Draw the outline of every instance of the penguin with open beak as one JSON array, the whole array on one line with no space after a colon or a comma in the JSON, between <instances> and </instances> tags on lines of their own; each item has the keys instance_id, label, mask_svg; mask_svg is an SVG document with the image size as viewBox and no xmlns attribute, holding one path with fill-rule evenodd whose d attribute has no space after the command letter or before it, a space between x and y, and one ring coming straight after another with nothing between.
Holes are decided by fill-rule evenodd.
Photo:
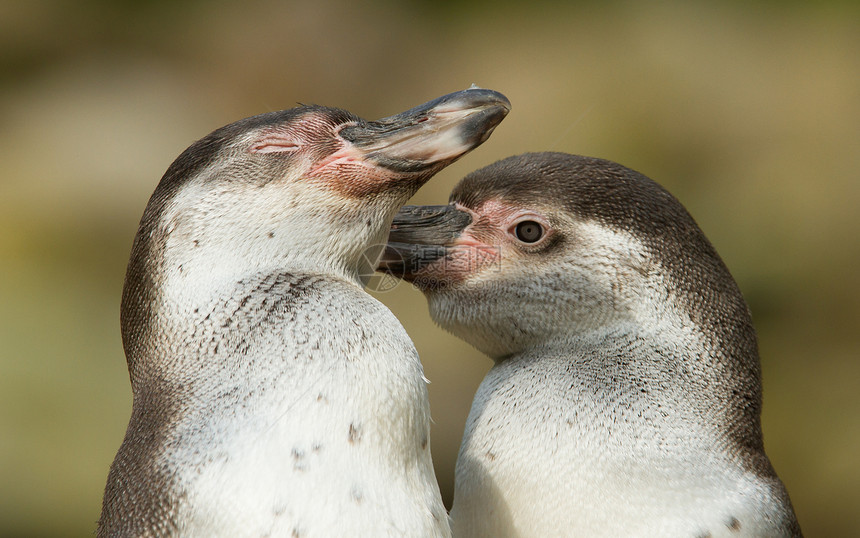
<instances>
[{"instance_id":1,"label":"penguin with open beak","mask_svg":"<svg viewBox=\"0 0 860 538\"><path fill-rule=\"evenodd\" d=\"M802 535L789 498L764 451L761 426L761 375L756 336L747 306L730 272L690 215L670 193L642 174L606 160L556 153L537 153L510 157L468 175L453 189L448 206L406 207L395 217L381 268L413 283L425 293L432 318L440 325L496 361L475 396L458 457L452 518L453 535L474 537L619 536L666 537L749 537Z\"/></svg>"},{"instance_id":2,"label":"penguin with open beak","mask_svg":"<svg viewBox=\"0 0 860 538\"><path fill-rule=\"evenodd\" d=\"M144 212L132 249L121 304L122 336L133 389L132 414L124 440L109 471L97 536L303 537L320 536L450 536L450 530L432 467L429 446L429 409L425 381L415 348L392 312L364 292L362 278L372 272L396 210L433 174L485 141L509 110L510 102L498 92L471 87L379 121L366 121L344 110L309 105L248 118L218 129L185 150L166 171Z\"/></svg>"}]
</instances>

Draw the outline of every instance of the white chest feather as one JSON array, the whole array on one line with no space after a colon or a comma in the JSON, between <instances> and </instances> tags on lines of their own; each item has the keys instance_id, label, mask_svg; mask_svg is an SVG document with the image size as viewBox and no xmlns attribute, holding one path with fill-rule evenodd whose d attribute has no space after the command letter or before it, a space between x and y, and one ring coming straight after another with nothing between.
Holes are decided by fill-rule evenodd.
<instances>
[{"instance_id":1,"label":"white chest feather","mask_svg":"<svg viewBox=\"0 0 860 538\"><path fill-rule=\"evenodd\" d=\"M775 499L769 486L721 451L721 435L711 426L707 408L698 408L677 392L682 386L671 372L644 377L647 383L637 386L644 376L627 371L638 366L621 362L615 357L582 349L569 355L536 354L514 357L496 366L485 378L474 401L457 464L455 501L451 514L454 533L459 536L628 536L731 537L775 535L784 509ZM613 351L635 357L629 348ZM602 353L614 352L602 341Z\"/></svg>"},{"instance_id":2,"label":"white chest feather","mask_svg":"<svg viewBox=\"0 0 860 538\"><path fill-rule=\"evenodd\" d=\"M349 282L317 277L271 274L243 282L226 298L197 306L175 317L194 316L199 320L162 344L175 347L170 379L182 408L161 458L179 480L171 494L182 498L178 522L183 536L447 536L449 532L429 453L429 408L423 374L414 347L392 313Z\"/></svg>"}]
</instances>

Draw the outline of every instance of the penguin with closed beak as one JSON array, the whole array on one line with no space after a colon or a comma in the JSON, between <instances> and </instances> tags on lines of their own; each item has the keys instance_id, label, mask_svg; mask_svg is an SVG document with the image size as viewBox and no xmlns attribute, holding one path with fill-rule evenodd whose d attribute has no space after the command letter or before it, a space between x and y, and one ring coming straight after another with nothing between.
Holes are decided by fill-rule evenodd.
<instances>
[{"instance_id":1,"label":"penguin with closed beak","mask_svg":"<svg viewBox=\"0 0 860 538\"><path fill-rule=\"evenodd\" d=\"M611 161L559 153L533 153L508 158L468 175L453 189L448 206L405 207L395 218L381 268L413 283L425 293L433 320L496 361L475 395L458 458L452 518L453 535L473 537L620 536L663 537L794 537L802 535L788 495L764 451L761 426L761 375L756 336L746 302L724 263L681 203L651 179Z\"/></svg>"},{"instance_id":2,"label":"penguin with closed beak","mask_svg":"<svg viewBox=\"0 0 860 538\"><path fill-rule=\"evenodd\" d=\"M507 98L496 92L472 87L378 121L366 121L342 109L308 106L259 115L225 126L191 145L169 167L146 206L132 249L122 298L121 327L133 392L132 414L124 440L109 472L97 534L101 537L186 537L451 536L432 466L429 447L429 410L425 380L415 348L392 312L364 292L362 278L372 272L396 210L432 175L484 141L511 108Z\"/></svg>"}]
</instances>

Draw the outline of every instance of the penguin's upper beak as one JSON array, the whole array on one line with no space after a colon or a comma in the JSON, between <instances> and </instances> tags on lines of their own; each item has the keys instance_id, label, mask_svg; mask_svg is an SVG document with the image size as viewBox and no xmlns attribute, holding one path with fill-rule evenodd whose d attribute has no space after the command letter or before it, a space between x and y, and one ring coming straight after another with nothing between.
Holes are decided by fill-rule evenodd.
<instances>
[{"instance_id":1,"label":"penguin's upper beak","mask_svg":"<svg viewBox=\"0 0 860 538\"><path fill-rule=\"evenodd\" d=\"M449 94L433 100L402 113L375 121L364 121L346 125L338 134L362 154L363 159L398 173L408 173L434 171L449 164L485 141L510 110L510 102L505 96L495 91L475 87Z\"/></svg>"},{"instance_id":2,"label":"penguin's upper beak","mask_svg":"<svg viewBox=\"0 0 860 538\"><path fill-rule=\"evenodd\" d=\"M417 275L425 268L445 257L449 248L455 246L460 235L472 222L472 215L452 205L440 206L403 206L395 216L391 228L387 245L379 261L377 270L385 272L403 280L414 281Z\"/></svg>"}]
</instances>

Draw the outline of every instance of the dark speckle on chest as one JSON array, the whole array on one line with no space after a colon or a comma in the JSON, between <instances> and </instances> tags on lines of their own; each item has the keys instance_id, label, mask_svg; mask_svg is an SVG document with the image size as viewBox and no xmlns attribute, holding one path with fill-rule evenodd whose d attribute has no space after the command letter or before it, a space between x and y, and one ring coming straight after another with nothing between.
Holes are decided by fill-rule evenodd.
<instances>
[{"instance_id":1,"label":"dark speckle on chest","mask_svg":"<svg viewBox=\"0 0 860 538\"><path fill-rule=\"evenodd\" d=\"M291 452L292 457L293 461L293 470L301 472L306 471L308 467L308 463L305 457L305 452L297 447L294 447Z\"/></svg>"},{"instance_id":2,"label":"dark speckle on chest","mask_svg":"<svg viewBox=\"0 0 860 538\"><path fill-rule=\"evenodd\" d=\"M735 517L731 517L725 522L725 526L734 533L740 532L742 526L739 520ZM696 538L711 538L713 534L709 531L705 531L696 535Z\"/></svg>"},{"instance_id":3,"label":"dark speckle on chest","mask_svg":"<svg viewBox=\"0 0 860 538\"><path fill-rule=\"evenodd\" d=\"M349 427L348 440L350 444L358 444L361 440L361 429L360 425L358 425L351 423Z\"/></svg>"}]
</instances>

